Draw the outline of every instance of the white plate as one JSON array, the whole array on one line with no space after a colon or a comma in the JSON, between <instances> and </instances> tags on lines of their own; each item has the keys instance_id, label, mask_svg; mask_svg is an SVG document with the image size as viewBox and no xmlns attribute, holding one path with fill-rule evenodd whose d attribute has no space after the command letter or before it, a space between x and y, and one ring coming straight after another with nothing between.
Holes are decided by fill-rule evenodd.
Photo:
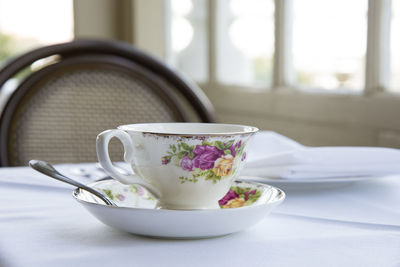
<instances>
[{"instance_id":1,"label":"white plate","mask_svg":"<svg viewBox=\"0 0 400 267\"><path fill-rule=\"evenodd\" d=\"M346 186L356 182L365 181L373 179L377 179L377 177L368 176L362 177L353 177L323 178L301 179L290 179L270 178L266 177L246 176L242 176L241 179L245 181L250 181L267 184L280 187L280 188L288 190L299 189L308 189L329 188Z\"/></svg>"},{"instance_id":2,"label":"white plate","mask_svg":"<svg viewBox=\"0 0 400 267\"><path fill-rule=\"evenodd\" d=\"M142 187L135 185L124 185L114 180L104 180L90 185L104 191L107 195L111 196L119 207L106 206L101 200L84 190L76 189L73 193L74 198L99 220L110 226L130 233L148 236L167 238L204 238L224 235L243 230L255 224L264 218L270 211L284 200L285 195L282 190L268 185L251 182L236 181L232 187L229 196L220 201L223 207L219 209L197 210L168 210L156 208L157 201Z\"/></svg>"}]
</instances>

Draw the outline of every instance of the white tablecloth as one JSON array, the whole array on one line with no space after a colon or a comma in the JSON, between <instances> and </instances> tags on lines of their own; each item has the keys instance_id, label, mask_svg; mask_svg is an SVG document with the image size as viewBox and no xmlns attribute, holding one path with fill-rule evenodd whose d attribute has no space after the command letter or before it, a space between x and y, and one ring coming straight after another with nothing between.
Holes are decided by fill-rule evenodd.
<instances>
[{"instance_id":1,"label":"white tablecloth","mask_svg":"<svg viewBox=\"0 0 400 267\"><path fill-rule=\"evenodd\" d=\"M147 266L308 266L389 266L400 266L400 176L396 176L356 183L345 187L325 189L295 190L287 191L287 200L263 221L246 231L218 238L198 240L165 240L142 237L124 233L104 225L92 216L71 197L72 188L66 185L46 177L28 168L1 168L0 176L0 266L11 267L18 266ZM59 167L61 171L73 173L79 167L87 168L95 165L64 165Z\"/></svg>"}]
</instances>

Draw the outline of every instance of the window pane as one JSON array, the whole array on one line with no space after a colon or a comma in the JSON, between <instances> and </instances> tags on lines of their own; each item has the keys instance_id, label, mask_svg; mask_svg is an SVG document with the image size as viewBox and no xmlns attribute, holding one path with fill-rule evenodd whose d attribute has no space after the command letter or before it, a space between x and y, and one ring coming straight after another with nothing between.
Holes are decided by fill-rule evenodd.
<instances>
[{"instance_id":1,"label":"window pane","mask_svg":"<svg viewBox=\"0 0 400 267\"><path fill-rule=\"evenodd\" d=\"M16 54L20 53L38 46L72 40L73 36L73 5L72 0L34 0L0 0L0 62L5 59Z\"/></svg>"},{"instance_id":2,"label":"window pane","mask_svg":"<svg viewBox=\"0 0 400 267\"><path fill-rule=\"evenodd\" d=\"M393 0L392 3L391 26L390 61L391 73L389 91L400 92L400 49L399 51L400 45L400 0Z\"/></svg>"},{"instance_id":3,"label":"window pane","mask_svg":"<svg viewBox=\"0 0 400 267\"><path fill-rule=\"evenodd\" d=\"M272 79L272 73L274 46L274 0L218 0L217 27L217 77L219 81L228 84L232 84L254 86L270 86Z\"/></svg>"},{"instance_id":4,"label":"window pane","mask_svg":"<svg viewBox=\"0 0 400 267\"><path fill-rule=\"evenodd\" d=\"M303 87L325 89L346 89L356 91L363 90L364 82L367 23L367 0L293 0L294 7L293 36L293 62L296 75L297 85Z\"/></svg>"},{"instance_id":5,"label":"window pane","mask_svg":"<svg viewBox=\"0 0 400 267\"><path fill-rule=\"evenodd\" d=\"M172 47L170 62L172 66L180 70L196 81L200 82L208 81L208 34L207 30L208 26L208 18L207 14L208 10L208 1L202 0L171 0L171 14L172 18L171 25L171 49Z\"/></svg>"}]
</instances>

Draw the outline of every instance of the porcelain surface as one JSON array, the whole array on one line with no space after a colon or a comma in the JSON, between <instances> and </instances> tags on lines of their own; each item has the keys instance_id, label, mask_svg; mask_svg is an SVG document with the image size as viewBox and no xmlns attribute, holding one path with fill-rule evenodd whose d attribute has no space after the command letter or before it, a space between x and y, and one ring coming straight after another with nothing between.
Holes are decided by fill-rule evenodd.
<instances>
[{"instance_id":1,"label":"porcelain surface","mask_svg":"<svg viewBox=\"0 0 400 267\"><path fill-rule=\"evenodd\" d=\"M381 177L366 176L364 177L351 177L329 178L324 178L302 179L286 179L272 178L262 177L242 176L241 179L245 181L263 183L279 187L285 190L305 190L316 190L318 189L342 187L358 182L367 181L375 179L380 179Z\"/></svg>"},{"instance_id":2,"label":"porcelain surface","mask_svg":"<svg viewBox=\"0 0 400 267\"><path fill-rule=\"evenodd\" d=\"M235 181L226 195L218 201L215 209L191 210L171 210L158 208L157 199L143 187L139 185L124 185L114 180L104 180L89 185L106 193L119 207L108 206L95 196L77 188L73 193L74 198L99 220L109 226L134 234L165 238L204 238L224 235L244 230L259 222L284 200L285 195L282 190L268 185L251 182Z\"/></svg>"},{"instance_id":3,"label":"porcelain surface","mask_svg":"<svg viewBox=\"0 0 400 267\"><path fill-rule=\"evenodd\" d=\"M245 163L247 152L247 145L253 135L258 129L254 127L238 125L197 123L157 123L153 124L135 124L121 126L115 129L105 131L97 137L97 151L100 164L110 176L126 184L139 184L150 190L160 201L160 206L172 209L193 209L216 208L218 200L224 196L238 176ZM119 138L124 145L125 153L125 161L130 164L135 175L125 175L117 172L110 161L107 149L109 140L114 137Z\"/></svg>"}]
</instances>

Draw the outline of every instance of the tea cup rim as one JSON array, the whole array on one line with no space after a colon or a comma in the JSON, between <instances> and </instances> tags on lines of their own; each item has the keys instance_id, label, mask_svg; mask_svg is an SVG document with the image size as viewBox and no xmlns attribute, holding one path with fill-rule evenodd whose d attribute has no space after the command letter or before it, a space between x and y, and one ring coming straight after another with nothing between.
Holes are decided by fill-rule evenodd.
<instances>
[{"instance_id":1,"label":"tea cup rim","mask_svg":"<svg viewBox=\"0 0 400 267\"><path fill-rule=\"evenodd\" d=\"M250 134L258 132L259 130L257 127L245 125L237 124L215 123L197 123L177 122L169 123L141 123L121 125L117 127L118 129L129 132L139 132L145 134L151 134L171 136L224 136L239 135ZM187 127L187 129L183 130L184 127Z\"/></svg>"}]
</instances>

